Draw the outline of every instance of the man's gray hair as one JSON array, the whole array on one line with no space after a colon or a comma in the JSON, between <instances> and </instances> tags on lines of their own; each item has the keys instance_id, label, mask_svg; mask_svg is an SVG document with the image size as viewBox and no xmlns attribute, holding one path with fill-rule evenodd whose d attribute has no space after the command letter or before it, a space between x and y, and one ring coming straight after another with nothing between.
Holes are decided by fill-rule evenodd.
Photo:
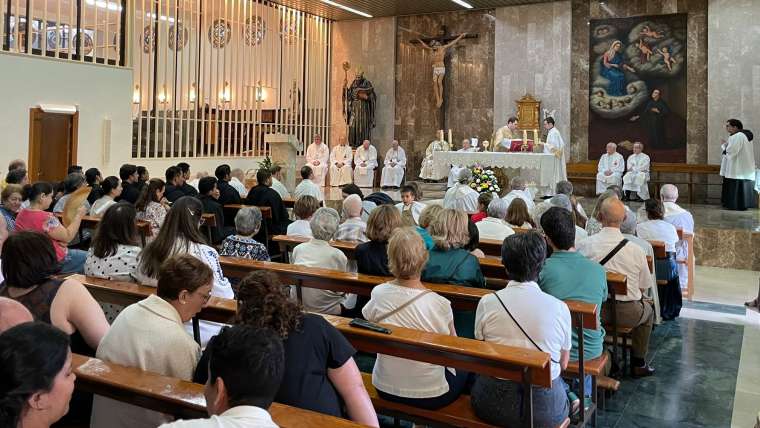
<instances>
[{"instance_id":1,"label":"man's gray hair","mask_svg":"<svg viewBox=\"0 0 760 428\"><path fill-rule=\"evenodd\" d=\"M660 192L660 197L663 202L676 202L679 196L679 192L677 187L672 184L666 184L661 187Z\"/></svg>"},{"instance_id":2,"label":"man's gray hair","mask_svg":"<svg viewBox=\"0 0 760 428\"><path fill-rule=\"evenodd\" d=\"M467 184L472 178L472 172L467 168L465 168L460 171L458 175L458 182L462 184Z\"/></svg>"},{"instance_id":3,"label":"man's gray hair","mask_svg":"<svg viewBox=\"0 0 760 428\"><path fill-rule=\"evenodd\" d=\"M510 180L510 188L513 190L524 190L526 186L525 182L521 177L518 176L514 177Z\"/></svg>"},{"instance_id":4,"label":"man's gray hair","mask_svg":"<svg viewBox=\"0 0 760 428\"><path fill-rule=\"evenodd\" d=\"M340 216L336 210L328 207L321 207L314 213L309 222L313 237L318 240L329 241L334 237L340 222Z\"/></svg>"},{"instance_id":5,"label":"man's gray hair","mask_svg":"<svg viewBox=\"0 0 760 428\"><path fill-rule=\"evenodd\" d=\"M567 210L573 213L572 203L567 195L561 194L557 194L550 199L550 205L553 207L559 207Z\"/></svg>"},{"instance_id":6,"label":"man's gray hair","mask_svg":"<svg viewBox=\"0 0 760 428\"><path fill-rule=\"evenodd\" d=\"M237 233L243 236L251 235L257 233L261 226L262 218L262 213L258 207L245 207L238 210L234 220Z\"/></svg>"},{"instance_id":7,"label":"man's gray hair","mask_svg":"<svg viewBox=\"0 0 760 428\"><path fill-rule=\"evenodd\" d=\"M494 198L490 203L487 208L487 213L489 217L496 218L504 220L507 214L508 208L507 202L500 198Z\"/></svg>"},{"instance_id":8,"label":"man's gray hair","mask_svg":"<svg viewBox=\"0 0 760 428\"><path fill-rule=\"evenodd\" d=\"M568 197L572 195L574 190L573 185L570 181L562 180L564 181L560 181L556 184L555 189L556 194L560 194L567 195Z\"/></svg>"},{"instance_id":9,"label":"man's gray hair","mask_svg":"<svg viewBox=\"0 0 760 428\"><path fill-rule=\"evenodd\" d=\"M621 233L626 234L635 235L636 233L637 219L635 214L631 210L626 210L626 214L625 218L623 222L620 226Z\"/></svg>"}]
</instances>

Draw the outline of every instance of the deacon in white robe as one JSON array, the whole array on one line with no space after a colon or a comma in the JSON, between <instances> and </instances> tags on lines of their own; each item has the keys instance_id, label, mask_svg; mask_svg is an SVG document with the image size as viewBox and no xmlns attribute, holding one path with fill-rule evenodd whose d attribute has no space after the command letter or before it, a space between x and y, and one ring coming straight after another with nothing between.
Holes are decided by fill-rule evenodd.
<instances>
[{"instance_id":1,"label":"deacon in white robe","mask_svg":"<svg viewBox=\"0 0 760 428\"><path fill-rule=\"evenodd\" d=\"M650 176L649 172L650 166L650 158L647 154L643 153L643 144L637 141L633 146L633 154L627 159L627 171L623 177L623 189L626 195L626 199L630 199L630 192L635 192L638 199L647 200L650 196L648 186Z\"/></svg>"},{"instance_id":2,"label":"deacon in white robe","mask_svg":"<svg viewBox=\"0 0 760 428\"><path fill-rule=\"evenodd\" d=\"M347 146L345 137L339 137L339 143L337 146L333 147L330 153L330 186L333 187L341 186L352 182L352 151L351 147Z\"/></svg>"},{"instance_id":3,"label":"deacon in white robe","mask_svg":"<svg viewBox=\"0 0 760 428\"><path fill-rule=\"evenodd\" d=\"M660 196L665 210L664 215L664 220L686 233L694 235L694 220L692 214L675 203L679 195L677 187L671 184L664 184L660 190ZM689 253L689 248L687 240L681 239L676 244L676 257L677 261L688 261ZM679 276L680 286L686 288L689 280L688 271L688 264L677 263Z\"/></svg>"},{"instance_id":4,"label":"deacon in white robe","mask_svg":"<svg viewBox=\"0 0 760 428\"><path fill-rule=\"evenodd\" d=\"M388 150L384 159L384 166L381 175L381 188L392 187L399 188L403 180L406 164L406 157L404 149L400 147L398 141L394 139L392 142L392 147Z\"/></svg>"},{"instance_id":5,"label":"deacon in white robe","mask_svg":"<svg viewBox=\"0 0 760 428\"><path fill-rule=\"evenodd\" d=\"M444 140L443 135L443 130L438 131L437 139L431 142L426 149L425 157L423 160L420 171L420 178L424 180L439 180L444 177L436 169L433 162L433 153L437 151L447 151L448 146Z\"/></svg>"},{"instance_id":6,"label":"deacon in white robe","mask_svg":"<svg viewBox=\"0 0 760 428\"><path fill-rule=\"evenodd\" d=\"M377 159L377 152L374 146L370 145L370 140L364 140L361 146L357 147L354 157L354 162L355 166L354 173L354 182L357 186L362 187L369 188L373 187L374 169L378 166Z\"/></svg>"},{"instance_id":7,"label":"deacon in white robe","mask_svg":"<svg viewBox=\"0 0 760 428\"><path fill-rule=\"evenodd\" d=\"M319 186L324 186L329 160L329 149L326 144L322 143L321 137L315 134L313 143L308 146L306 153L306 164L311 167L314 174L314 181Z\"/></svg>"},{"instance_id":8,"label":"deacon in white robe","mask_svg":"<svg viewBox=\"0 0 760 428\"><path fill-rule=\"evenodd\" d=\"M516 138L515 133L518 123L517 117L511 117L507 120L507 124L496 131L492 137L493 151L498 152L508 152L511 146L511 140Z\"/></svg>"},{"instance_id":9,"label":"deacon in white robe","mask_svg":"<svg viewBox=\"0 0 760 428\"><path fill-rule=\"evenodd\" d=\"M602 155L598 163L598 172L596 176L596 194L598 195L604 192L609 186L613 185L622 186L622 177L625 170L625 161L622 155L616 152L617 145L611 142L606 145L606 153Z\"/></svg>"},{"instance_id":10,"label":"deacon in white robe","mask_svg":"<svg viewBox=\"0 0 760 428\"><path fill-rule=\"evenodd\" d=\"M449 208L461 210L469 214L478 213L478 201L479 193L470 187L469 183L472 177L472 172L468 169L464 169L459 173L458 181L455 185L446 191L443 203L444 208Z\"/></svg>"},{"instance_id":11,"label":"deacon in white robe","mask_svg":"<svg viewBox=\"0 0 760 428\"><path fill-rule=\"evenodd\" d=\"M447 188L454 186L461 171L469 167L466 165L460 164L458 165L452 165L450 170L448 176ZM459 152L476 152L478 151L476 147L472 147L469 139L462 139L462 148L456 151Z\"/></svg>"},{"instance_id":12,"label":"deacon in white robe","mask_svg":"<svg viewBox=\"0 0 760 428\"><path fill-rule=\"evenodd\" d=\"M561 168L557 177L557 181L567 180L566 165L566 149L565 144L559 132L555 127L555 122L553 118L547 117L544 121L544 126L547 131L547 138L544 144L544 153L552 153L560 159L560 168Z\"/></svg>"},{"instance_id":13,"label":"deacon in white robe","mask_svg":"<svg viewBox=\"0 0 760 428\"><path fill-rule=\"evenodd\" d=\"M727 141L722 141L721 147L723 151L720 174L723 178L723 185L721 198L723 208L730 210L744 210L757 207L757 194L755 190L756 169L755 164L753 144L743 130L743 124L738 119L729 119L725 125L730 135Z\"/></svg>"}]
</instances>

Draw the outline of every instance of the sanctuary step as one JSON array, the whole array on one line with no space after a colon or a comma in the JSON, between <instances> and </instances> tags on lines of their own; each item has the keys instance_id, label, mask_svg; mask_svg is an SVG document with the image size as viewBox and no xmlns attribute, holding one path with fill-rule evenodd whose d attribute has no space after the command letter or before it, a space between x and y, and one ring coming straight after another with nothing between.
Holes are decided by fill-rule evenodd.
<instances>
[{"instance_id":1,"label":"sanctuary step","mask_svg":"<svg viewBox=\"0 0 760 428\"><path fill-rule=\"evenodd\" d=\"M447 184L446 179L439 183L431 182L425 182L421 180L415 180L411 181L406 181L405 184L416 183L423 193L423 200L438 199L442 199L447 189Z\"/></svg>"}]
</instances>

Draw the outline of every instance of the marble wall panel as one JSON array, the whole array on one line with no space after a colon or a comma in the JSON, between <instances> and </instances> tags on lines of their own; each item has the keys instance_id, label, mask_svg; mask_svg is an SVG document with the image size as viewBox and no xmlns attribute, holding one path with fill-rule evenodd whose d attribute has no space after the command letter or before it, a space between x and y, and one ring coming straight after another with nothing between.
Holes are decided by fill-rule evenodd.
<instances>
[{"instance_id":1,"label":"marble wall panel","mask_svg":"<svg viewBox=\"0 0 760 428\"><path fill-rule=\"evenodd\" d=\"M572 0L572 59L571 72L572 76L571 113L573 126L571 132L571 161L584 161L588 159L587 147L588 141L588 80L589 70L588 57L589 43L588 24L590 19L678 13L687 13L687 62L688 66L687 73L688 92L687 97L687 164L708 163L707 112L708 101L707 68L708 59L707 10L707 0L609 0L605 2L590 0ZM733 8L735 14L745 13L739 8Z\"/></svg>"},{"instance_id":2,"label":"marble wall panel","mask_svg":"<svg viewBox=\"0 0 760 428\"><path fill-rule=\"evenodd\" d=\"M493 124L494 88L494 33L495 19L493 10L472 11L398 17L396 36L396 63L395 136L407 150L407 179L417 178L426 147L439 129L452 129L454 143L466 137L490 138ZM479 34L477 39L465 39L449 49L445 85L450 97L442 108L446 113L446 124L442 119L441 109L436 108L432 87L432 64L429 52L409 42L418 37L435 36L444 24L451 35L466 32Z\"/></svg>"},{"instance_id":3,"label":"marble wall panel","mask_svg":"<svg viewBox=\"0 0 760 428\"><path fill-rule=\"evenodd\" d=\"M722 229L697 226L696 230L695 243L695 257L696 265L757 271L760 270L760 233L737 229Z\"/></svg>"},{"instance_id":4,"label":"marble wall panel","mask_svg":"<svg viewBox=\"0 0 760 428\"><path fill-rule=\"evenodd\" d=\"M348 74L348 84L353 78L353 73L359 68L363 68L365 77L371 81L377 95L376 113L375 117L376 125L372 133L373 143L381 156L387 151L393 138L393 126L395 87L394 77L395 39L395 17L368 20L338 21L333 24L332 35L331 77L330 86L331 116L330 141L331 145L337 144L338 137L347 135L347 128L342 115L342 91L344 76L342 63L347 60L352 67Z\"/></svg>"},{"instance_id":5,"label":"marble wall panel","mask_svg":"<svg viewBox=\"0 0 760 428\"><path fill-rule=\"evenodd\" d=\"M495 24L494 129L504 126L508 117L513 116L516 111L515 101L528 93L541 100L543 109L556 110L555 119L559 130L567 142L570 136L571 62L570 40L571 36L571 1L560 1L556 2L497 8L495 14L496 20Z\"/></svg>"}]
</instances>

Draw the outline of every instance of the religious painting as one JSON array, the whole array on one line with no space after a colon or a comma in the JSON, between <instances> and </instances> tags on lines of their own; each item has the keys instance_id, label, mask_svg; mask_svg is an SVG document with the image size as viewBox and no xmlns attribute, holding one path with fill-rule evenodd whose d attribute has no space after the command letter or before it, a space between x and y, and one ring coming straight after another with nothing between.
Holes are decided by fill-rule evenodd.
<instances>
[{"instance_id":1,"label":"religious painting","mask_svg":"<svg viewBox=\"0 0 760 428\"><path fill-rule=\"evenodd\" d=\"M617 143L619 152L625 156L631 153L634 142L642 142L653 162L686 162L686 120L687 98L686 64L687 52L687 14L672 14L596 20L590 22L589 125L589 159L599 159L609 142Z\"/></svg>"}]
</instances>

